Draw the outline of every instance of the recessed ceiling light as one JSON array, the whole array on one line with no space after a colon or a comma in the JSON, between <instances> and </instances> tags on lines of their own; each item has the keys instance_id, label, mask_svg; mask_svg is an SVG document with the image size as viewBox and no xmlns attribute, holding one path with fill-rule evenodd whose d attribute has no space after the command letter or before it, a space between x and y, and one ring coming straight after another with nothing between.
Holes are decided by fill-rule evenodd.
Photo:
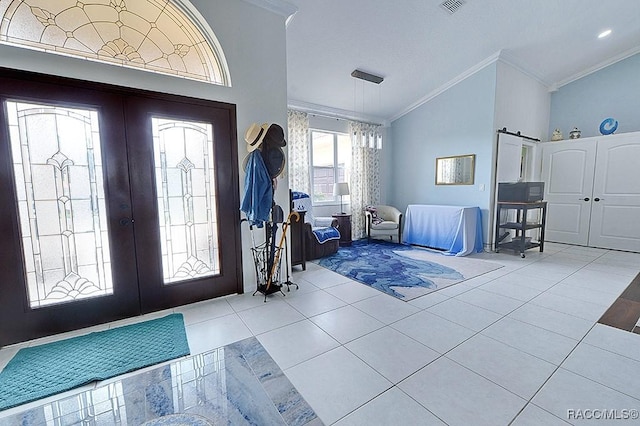
<instances>
[{"instance_id":1,"label":"recessed ceiling light","mask_svg":"<svg viewBox=\"0 0 640 426\"><path fill-rule=\"evenodd\" d=\"M604 38L610 35L612 31L611 29L608 29L602 32L598 35L598 38Z\"/></svg>"}]
</instances>

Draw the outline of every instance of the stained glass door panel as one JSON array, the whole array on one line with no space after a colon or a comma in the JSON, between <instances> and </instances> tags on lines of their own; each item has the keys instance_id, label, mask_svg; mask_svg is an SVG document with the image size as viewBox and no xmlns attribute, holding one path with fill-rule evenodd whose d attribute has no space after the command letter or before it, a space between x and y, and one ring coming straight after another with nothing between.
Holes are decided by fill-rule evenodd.
<instances>
[{"instance_id":1,"label":"stained glass door panel","mask_svg":"<svg viewBox=\"0 0 640 426\"><path fill-rule=\"evenodd\" d=\"M191 122L153 117L151 121L152 126L155 174L164 284L170 284L196 278L213 276L219 273L219 252L213 141L213 131L211 123Z\"/></svg>"},{"instance_id":2,"label":"stained glass door panel","mask_svg":"<svg viewBox=\"0 0 640 426\"><path fill-rule=\"evenodd\" d=\"M234 107L228 104L199 102L185 103L168 102L161 99L136 98L128 100L126 110L128 138L137 143L128 145L128 155L131 171L153 170L153 174L131 173L131 189L138 264L141 305L144 312L243 291L239 276L241 252L239 234L240 215L239 211L237 142Z\"/></svg>"},{"instance_id":3,"label":"stained glass door panel","mask_svg":"<svg viewBox=\"0 0 640 426\"><path fill-rule=\"evenodd\" d=\"M23 252L28 289L29 307L34 308L81 299L113 294L108 232L107 226L98 116L96 110L86 110L18 102L6 102L6 106L16 190Z\"/></svg>"}]
</instances>

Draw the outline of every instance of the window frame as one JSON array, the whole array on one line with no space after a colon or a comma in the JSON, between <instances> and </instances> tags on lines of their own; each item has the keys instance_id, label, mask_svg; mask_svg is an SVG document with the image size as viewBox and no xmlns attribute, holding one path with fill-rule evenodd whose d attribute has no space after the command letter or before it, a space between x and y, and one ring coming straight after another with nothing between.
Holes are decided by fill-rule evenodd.
<instances>
[{"instance_id":1,"label":"window frame","mask_svg":"<svg viewBox=\"0 0 640 426\"><path fill-rule=\"evenodd\" d=\"M310 195L312 202L312 206L325 206L340 205L340 198L332 193L330 199L323 201L316 201L314 188L315 168L313 160L313 133L315 132L333 135L333 157L334 183L338 182L338 178L337 174L338 168L338 136L349 136L349 133L328 130L317 128L309 128L309 160L310 168L309 166L310 180ZM347 194L344 198L349 199Z\"/></svg>"}]
</instances>

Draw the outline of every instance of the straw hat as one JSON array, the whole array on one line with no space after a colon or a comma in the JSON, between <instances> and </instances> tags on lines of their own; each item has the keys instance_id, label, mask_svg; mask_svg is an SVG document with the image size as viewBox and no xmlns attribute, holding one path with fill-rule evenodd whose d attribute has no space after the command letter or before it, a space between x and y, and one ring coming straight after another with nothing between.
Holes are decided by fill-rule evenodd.
<instances>
[{"instance_id":1,"label":"straw hat","mask_svg":"<svg viewBox=\"0 0 640 426\"><path fill-rule=\"evenodd\" d=\"M245 141L248 143L247 148L249 152L253 151L259 147L263 141L266 135L269 124L267 123L260 125L256 123L252 123L245 133Z\"/></svg>"}]
</instances>

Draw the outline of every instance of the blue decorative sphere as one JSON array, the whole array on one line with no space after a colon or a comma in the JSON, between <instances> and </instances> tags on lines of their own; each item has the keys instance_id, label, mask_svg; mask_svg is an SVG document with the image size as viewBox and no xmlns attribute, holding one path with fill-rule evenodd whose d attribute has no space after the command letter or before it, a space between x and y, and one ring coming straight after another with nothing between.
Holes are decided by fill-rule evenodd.
<instances>
[{"instance_id":1,"label":"blue decorative sphere","mask_svg":"<svg viewBox=\"0 0 640 426\"><path fill-rule=\"evenodd\" d=\"M612 134L617 130L618 126L618 121L612 118L608 118L604 120L603 120L599 128L601 134L606 135Z\"/></svg>"}]
</instances>

